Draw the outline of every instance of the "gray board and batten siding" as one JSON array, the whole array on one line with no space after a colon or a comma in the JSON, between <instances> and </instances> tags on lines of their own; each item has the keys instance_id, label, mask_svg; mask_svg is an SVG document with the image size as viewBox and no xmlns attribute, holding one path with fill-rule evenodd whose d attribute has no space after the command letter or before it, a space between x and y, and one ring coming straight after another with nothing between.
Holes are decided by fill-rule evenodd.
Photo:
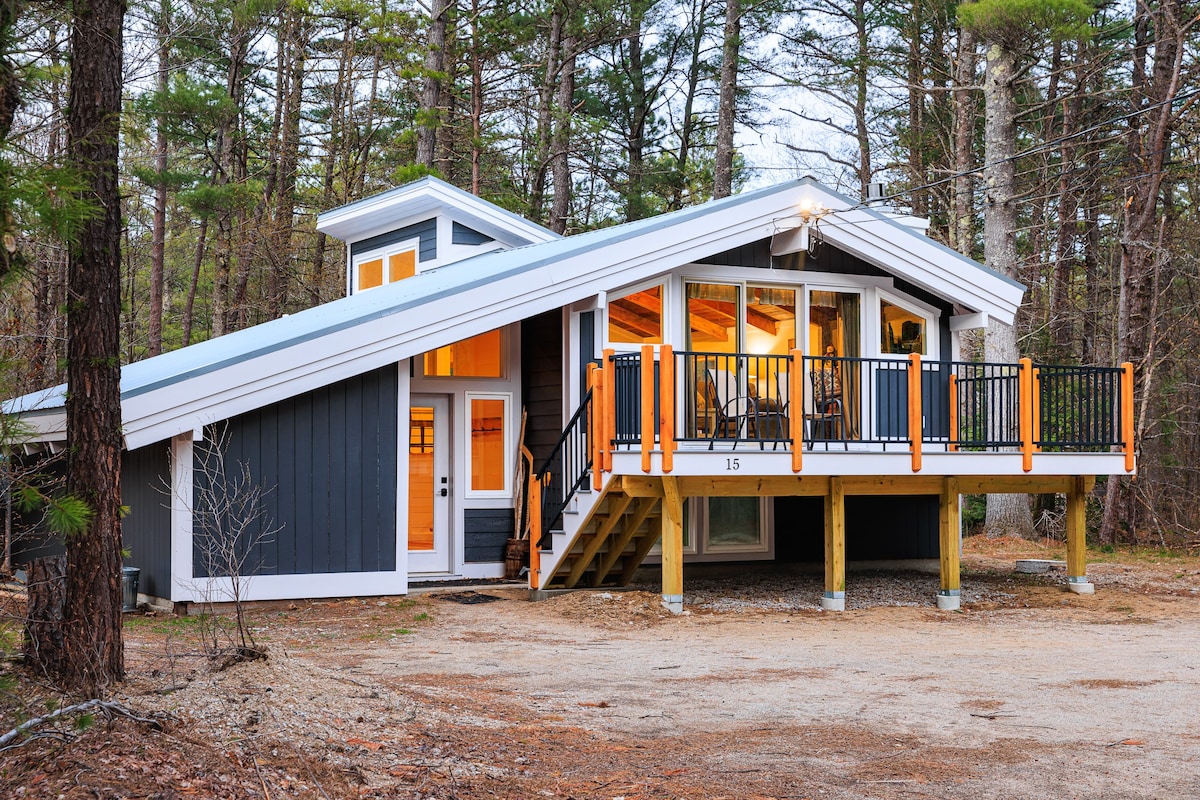
<instances>
[{"instance_id":1,"label":"gray board and batten siding","mask_svg":"<svg viewBox=\"0 0 1200 800\"><path fill-rule=\"evenodd\" d=\"M122 521L122 544L129 554L123 565L140 569L138 592L153 597L169 599L171 594L171 510L170 441L163 441L123 453L122 458L122 504L129 509Z\"/></svg>"},{"instance_id":2,"label":"gray board and batten siding","mask_svg":"<svg viewBox=\"0 0 1200 800\"><path fill-rule=\"evenodd\" d=\"M205 442L225 440L225 468L230 477L243 463L249 466L253 482L263 488L264 518L274 533L259 542L244 562L254 567L255 574L282 575L390 571L396 570L397 479L398 475L397 366L391 365L236 417L205 429ZM194 571L199 577L209 574L199 543L194 549ZM195 476L199 504L206 475L198 467Z\"/></svg>"},{"instance_id":3,"label":"gray board and batten siding","mask_svg":"<svg viewBox=\"0 0 1200 800\"><path fill-rule=\"evenodd\" d=\"M514 535L515 523L513 508L487 509L469 509L464 510L464 562L469 563L488 563L504 561L507 540Z\"/></svg>"}]
</instances>

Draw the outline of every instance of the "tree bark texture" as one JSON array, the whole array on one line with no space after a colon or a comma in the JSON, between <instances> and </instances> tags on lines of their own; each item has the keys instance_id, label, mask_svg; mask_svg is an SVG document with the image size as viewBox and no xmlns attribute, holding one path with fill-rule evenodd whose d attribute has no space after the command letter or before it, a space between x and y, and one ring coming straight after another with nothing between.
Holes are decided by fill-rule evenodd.
<instances>
[{"instance_id":1,"label":"tree bark texture","mask_svg":"<svg viewBox=\"0 0 1200 800\"><path fill-rule=\"evenodd\" d=\"M66 556L50 556L35 559L29 564L28 579L28 604L26 613L24 653L27 659L53 676L66 670L66 654L63 631L66 591Z\"/></svg>"},{"instance_id":2,"label":"tree bark texture","mask_svg":"<svg viewBox=\"0 0 1200 800\"><path fill-rule=\"evenodd\" d=\"M1135 109L1146 109L1148 113L1136 116L1130 123L1127 144L1132 177L1125 186L1124 233L1121 240L1120 289L1118 308L1118 362L1132 362L1135 375L1135 437L1140 443L1147 433L1148 405L1153 394L1153 367L1160 341L1158 305L1160 275L1171 255L1165 244L1166 218L1159 215L1163 205L1162 187L1176 113L1172 102L1179 92L1185 49L1183 45L1186 32L1196 20L1187 17L1181 0L1164 0L1155 6L1139 5L1139 24L1135 24L1134 82L1130 105ZM1100 537L1102 541L1114 542L1122 530L1132 537L1138 529L1138 504L1126 479L1114 478L1107 483L1105 510Z\"/></svg>"},{"instance_id":3,"label":"tree bark texture","mask_svg":"<svg viewBox=\"0 0 1200 800\"><path fill-rule=\"evenodd\" d=\"M1014 192L1015 167L1013 158L1016 144L1015 53L999 44L990 44L987 50L984 83L985 111L985 189L984 234L986 266L1015 279L1018 266L1016 243L1017 216ZM1027 537L1033 534L1032 515L1027 496L1019 494L990 494L987 500L985 527L989 537L1011 535ZM993 321L988 324L985 339L985 360L992 363L1015 363L1019 358L1016 331L1012 326Z\"/></svg>"},{"instance_id":4,"label":"tree bark texture","mask_svg":"<svg viewBox=\"0 0 1200 800\"><path fill-rule=\"evenodd\" d=\"M120 0L89 0L76 5L72 33L71 99L68 118L70 160L80 175L95 214L81 223L70 249L68 291L67 492L90 506L93 516L84 532L66 537L67 585L64 618L64 662L55 674L62 684L89 695L124 677L121 631L121 554L120 483L122 440L121 430L119 332L121 253L121 216L118 166L122 76L122 24L126 5Z\"/></svg>"},{"instance_id":5,"label":"tree bark texture","mask_svg":"<svg viewBox=\"0 0 1200 800\"><path fill-rule=\"evenodd\" d=\"M726 0L726 10L718 94L718 115L715 152L713 197L718 198L730 196L732 192L735 123L738 65L740 54L740 39L741 5L740 0Z\"/></svg>"},{"instance_id":6,"label":"tree bark texture","mask_svg":"<svg viewBox=\"0 0 1200 800\"><path fill-rule=\"evenodd\" d=\"M429 169L433 168L437 152L437 142L438 130L442 123L442 111L440 107L442 96L442 79L446 64L447 18L451 5L450 0L434 0L431 12L431 21L428 34L419 114L417 124L416 163Z\"/></svg>"},{"instance_id":7,"label":"tree bark texture","mask_svg":"<svg viewBox=\"0 0 1200 800\"><path fill-rule=\"evenodd\" d=\"M954 120L953 125L954 144L953 217L949 232L950 245L960 253L971 257L974 247L974 182L973 173L974 165L975 97L972 88L975 81L977 59L975 35L970 31L964 28L960 32L953 95Z\"/></svg>"}]
</instances>

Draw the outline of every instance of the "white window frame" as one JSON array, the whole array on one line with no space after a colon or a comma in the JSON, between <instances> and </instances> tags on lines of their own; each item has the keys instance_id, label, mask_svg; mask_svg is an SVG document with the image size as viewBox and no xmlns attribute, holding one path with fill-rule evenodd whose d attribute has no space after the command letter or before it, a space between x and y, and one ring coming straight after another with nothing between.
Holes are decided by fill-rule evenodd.
<instances>
[{"instance_id":1,"label":"white window frame","mask_svg":"<svg viewBox=\"0 0 1200 800\"><path fill-rule=\"evenodd\" d=\"M467 391L464 396L465 405L464 424L464 453L466 498L498 498L507 499L512 497L512 459L510 455L513 451L513 422L511 418L511 412L513 405L513 392L489 392ZM504 426L503 449L504 457L502 461L504 473L501 490L476 490L470 485L473 472L473 452L471 435L472 415L472 403L476 400L501 400L503 404L502 418Z\"/></svg>"},{"instance_id":2,"label":"white window frame","mask_svg":"<svg viewBox=\"0 0 1200 800\"><path fill-rule=\"evenodd\" d=\"M892 359L903 360L908 358L906 354L883 353L880 343L882 335L881 325L882 303L885 301L925 320L926 332L926 352L921 354L921 359L938 360L940 351L940 311L914 299L881 289L876 289L873 305L873 314L870 325L871 347L875 357L883 359Z\"/></svg>"},{"instance_id":3,"label":"white window frame","mask_svg":"<svg viewBox=\"0 0 1200 800\"><path fill-rule=\"evenodd\" d=\"M389 268L389 261L392 256L411 251L414 255L414 274L420 274L420 240L418 236L378 248L373 249L355 256L352 261L352 281L355 294L370 290L360 287L360 267L362 263L379 259L383 260L384 273L382 287L392 283L387 272Z\"/></svg>"},{"instance_id":4,"label":"white window frame","mask_svg":"<svg viewBox=\"0 0 1200 800\"><path fill-rule=\"evenodd\" d=\"M660 325L661 333L660 337L663 344L671 342L670 331L670 324L672 317L670 310L671 286L672 282L668 276L661 276L656 280L651 280L628 286L607 294L604 304L601 327L601 350L610 348L617 352L631 352L638 351L643 343L631 342L614 342L609 339L609 310L613 302L624 298L632 294L657 286L662 289L662 305Z\"/></svg>"}]
</instances>

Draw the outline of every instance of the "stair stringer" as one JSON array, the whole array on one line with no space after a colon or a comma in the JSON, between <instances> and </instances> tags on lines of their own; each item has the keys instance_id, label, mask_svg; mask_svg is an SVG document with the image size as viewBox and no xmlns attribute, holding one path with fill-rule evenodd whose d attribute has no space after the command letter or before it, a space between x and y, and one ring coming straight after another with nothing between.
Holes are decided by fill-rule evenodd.
<instances>
[{"instance_id":1,"label":"stair stringer","mask_svg":"<svg viewBox=\"0 0 1200 800\"><path fill-rule=\"evenodd\" d=\"M602 484L600 491L577 493L573 499L574 508L562 515L563 530L552 532L552 548L540 550L540 564L538 572L538 587L544 587L554 576L571 552L580 536L587 529L595 514L611 491L620 489L620 478L610 473L603 473Z\"/></svg>"},{"instance_id":2,"label":"stair stringer","mask_svg":"<svg viewBox=\"0 0 1200 800\"><path fill-rule=\"evenodd\" d=\"M658 540L661 532L661 498L627 494L623 482L609 482L590 505L588 513L581 513L570 537L563 534L557 539L554 566L539 570L539 586L544 589L559 588L570 589L628 585L638 567Z\"/></svg>"}]
</instances>

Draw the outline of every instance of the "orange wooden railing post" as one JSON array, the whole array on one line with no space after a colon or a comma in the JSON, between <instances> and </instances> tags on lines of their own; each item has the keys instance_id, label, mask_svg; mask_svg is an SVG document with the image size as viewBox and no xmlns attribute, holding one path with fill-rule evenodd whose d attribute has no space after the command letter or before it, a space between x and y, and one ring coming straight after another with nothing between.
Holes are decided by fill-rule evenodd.
<instances>
[{"instance_id":1,"label":"orange wooden railing post","mask_svg":"<svg viewBox=\"0 0 1200 800\"><path fill-rule=\"evenodd\" d=\"M542 534L542 478L539 474L531 480L528 500L529 504L530 528L529 557L529 587L534 590L539 589L540 552L540 541Z\"/></svg>"},{"instance_id":2,"label":"orange wooden railing post","mask_svg":"<svg viewBox=\"0 0 1200 800\"><path fill-rule=\"evenodd\" d=\"M672 345L665 344L660 347L659 367L660 373L659 387L660 403L660 417L659 432L660 448L662 452L662 471L669 474L673 468L673 456L675 449L675 426L676 392Z\"/></svg>"},{"instance_id":3,"label":"orange wooden railing post","mask_svg":"<svg viewBox=\"0 0 1200 800\"><path fill-rule=\"evenodd\" d=\"M922 465L923 421L922 398L921 394L922 380L921 358L919 353L909 353L909 359L908 386L909 400L908 408L909 414L908 418L913 472L920 472Z\"/></svg>"},{"instance_id":4,"label":"orange wooden railing post","mask_svg":"<svg viewBox=\"0 0 1200 800\"><path fill-rule=\"evenodd\" d=\"M1022 455L1022 467L1025 472L1032 471L1033 441L1033 372L1031 359L1023 358L1019 361L1018 384L1018 401L1019 433Z\"/></svg>"},{"instance_id":5,"label":"orange wooden railing post","mask_svg":"<svg viewBox=\"0 0 1200 800\"><path fill-rule=\"evenodd\" d=\"M587 377L588 387L592 394L592 399L588 412L588 445L591 456L593 488L596 492L602 488L602 461L600 421L602 415L598 412L599 392L598 388L600 371L598 365L591 363L588 367Z\"/></svg>"},{"instance_id":6,"label":"orange wooden railing post","mask_svg":"<svg viewBox=\"0 0 1200 800\"><path fill-rule=\"evenodd\" d=\"M616 380L613 349L608 348L603 351L604 419L603 427L604 435L603 445L604 460L604 471L611 473L613 466L613 456L612 443L615 436L615 396Z\"/></svg>"},{"instance_id":7,"label":"orange wooden railing post","mask_svg":"<svg viewBox=\"0 0 1200 800\"><path fill-rule=\"evenodd\" d=\"M1132 472L1135 466L1134 409L1134 371L1132 362L1124 362L1121 366L1121 418L1120 422L1123 435L1124 467L1126 472Z\"/></svg>"},{"instance_id":8,"label":"orange wooden railing post","mask_svg":"<svg viewBox=\"0 0 1200 800\"><path fill-rule=\"evenodd\" d=\"M651 469L651 454L654 447L655 430L654 399L655 388L654 373L654 346L644 344L641 348L641 362L640 366L641 384L641 396L640 401L641 409L641 467L644 473L649 473Z\"/></svg>"},{"instance_id":9,"label":"orange wooden railing post","mask_svg":"<svg viewBox=\"0 0 1200 800\"><path fill-rule=\"evenodd\" d=\"M948 452L957 452L959 448L958 415L958 379L956 374L950 373L948 382L949 426L949 433Z\"/></svg>"},{"instance_id":10,"label":"orange wooden railing post","mask_svg":"<svg viewBox=\"0 0 1200 800\"><path fill-rule=\"evenodd\" d=\"M790 428L792 444L792 472L799 473L802 468L804 405L802 373L803 367L803 355L800 349L792 349L790 355L791 360L787 376L789 382L788 397L788 420Z\"/></svg>"},{"instance_id":11,"label":"orange wooden railing post","mask_svg":"<svg viewBox=\"0 0 1200 800\"><path fill-rule=\"evenodd\" d=\"M1040 453L1042 449L1040 445L1042 437L1041 393L1040 368L1034 368L1032 372L1032 424L1033 452Z\"/></svg>"}]
</instances>

